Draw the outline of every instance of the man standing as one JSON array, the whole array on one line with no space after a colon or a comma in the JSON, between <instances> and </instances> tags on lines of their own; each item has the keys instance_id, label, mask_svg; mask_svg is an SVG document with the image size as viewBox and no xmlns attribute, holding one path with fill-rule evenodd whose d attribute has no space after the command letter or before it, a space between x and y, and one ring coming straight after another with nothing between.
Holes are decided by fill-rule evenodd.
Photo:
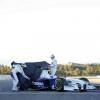
<instances>
[{"instance_id":1,"label":"man standing","mask_svg":"<svg viewBox=\"0 0 100 100\"><path fill-rule=\"evenodd\" d=\"M51 73L51 75L54 79L57 69L57 60L56 60L54 55L52 53L51 58L52 61L50 65Z\"/></svg>"},{"instance_id":2,"label":"man standing","mask_svg":"<svg viewBox=\"0 0 100 100\"><path fill-rule=\"evenodd\" d=\"M19 90L18 89L18 87L17 86L19 81L17 75L18 72L24 76L22 77L26 77L24 78L28 79L30 78L26 76L21 65L22 64L17 63L13 61L11 64L12 65L12 69L11 73L12 71L13 81L13 86L12 90L15 91Z\"/></svg>"}]
</instances>

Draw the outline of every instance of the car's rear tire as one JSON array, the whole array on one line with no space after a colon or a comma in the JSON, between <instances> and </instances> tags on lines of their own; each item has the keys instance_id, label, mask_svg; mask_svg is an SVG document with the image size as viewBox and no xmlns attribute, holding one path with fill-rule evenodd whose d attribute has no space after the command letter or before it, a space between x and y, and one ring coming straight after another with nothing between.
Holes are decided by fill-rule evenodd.
<instances>
[{"instance_id":1,"label":"car's rear tire","mask_svg":"<svg viewBox=\"0 0 100 100\"><path fill-rule=\"evenodd\" d=\"M57 91L64 91L64 87L63 80L62 78L57 78L55 81L55 85L54 83L55 89Z\"/></svg>"},{"instance_id":2,"label":"car's rear tire","mask_svg":"<svg viewBox=\"0 0 100 100\"><path fill-rule=\"evenodd\" d=\"M91 82L86 78L82 77L84 78L81 78L79 79L89 83Z\"/></svg>"}]
</instances>

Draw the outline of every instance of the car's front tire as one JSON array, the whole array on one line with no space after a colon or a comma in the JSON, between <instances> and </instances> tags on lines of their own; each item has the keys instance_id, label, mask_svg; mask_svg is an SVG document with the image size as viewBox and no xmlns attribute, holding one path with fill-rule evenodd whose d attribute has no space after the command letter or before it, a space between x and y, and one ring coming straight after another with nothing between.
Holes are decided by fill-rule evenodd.
<instances>
[{"instance_id":1,"label":"car's front tire","mask_svg":"<svg viewBox=\"0 0 100 100\"><path fill-rule=\"evenodd\" d=\"M57 91L64 91L64 87L63 80L62 78L57 78L55 81L55 85L54 83L55 89Z\"/></svg>"}]
</instances>

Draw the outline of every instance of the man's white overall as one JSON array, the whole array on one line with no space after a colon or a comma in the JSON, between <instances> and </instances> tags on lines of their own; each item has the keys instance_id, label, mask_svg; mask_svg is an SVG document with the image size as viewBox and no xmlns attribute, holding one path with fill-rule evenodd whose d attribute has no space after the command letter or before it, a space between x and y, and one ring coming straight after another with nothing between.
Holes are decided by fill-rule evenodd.
<instances>
[{"instance_id":1,"label":"man's white overall","mask_svg":"<svg viewBox=\"0 0 100 100\"><path fill-rule=\"evenodd\" d=\"M14 68L12 70L12 74L14 78L13 79L13 86L12 90L16 90L14 91L18 90L18 87L17 86L19 81L17 75L18 72L22 74L24 78L25 77L27 79L29 79L25 74L23 70L23 69L20 64L14 64L13 66Z\"/></svg>"},{"instance_id":2,"label":"man's white overall","mask_svg":"<svg viewBox=\"0 0 100 100\"><path fill-rule=\"evenodd\" d=\"M51 68L51 76L54 77L57 70L57 61L54 59L53 59L50 66Z\"/></svg>"}]
</instances>

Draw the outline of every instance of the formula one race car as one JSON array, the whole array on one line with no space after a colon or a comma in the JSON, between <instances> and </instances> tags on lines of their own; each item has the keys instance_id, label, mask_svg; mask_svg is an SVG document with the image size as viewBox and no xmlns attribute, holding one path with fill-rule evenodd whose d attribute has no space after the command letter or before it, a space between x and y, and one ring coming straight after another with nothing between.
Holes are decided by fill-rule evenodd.
<instances>
[{"instance_id":1,"label":"formula one race car","mask_svg":"<svg viewBox=\"0 0 100 100\"><path fill-rule=\"evenodd\" d=\"M44 89L49 90L64 91L64 90L69 91L76 91L74 90L81 91L87 91L88 89L92 90L90 89L97 89L92 85L91 85L89 81L87 80L89 79L83 78L78 79L70 78L64 78L56 77L58 76L52 77L48 72L48 71L50 64L44 61L40 62L32 62L24 63L25 66L27 66L27 67L23 67L24 73L31 79L29 80L25 78L19 73L17 73L17 75L19 82L18 84L19 90L26 90L30 88L33 89L46 90ZM23 64L19 63L20 64L23 66Z\"/></svg>"}]
</instances>

